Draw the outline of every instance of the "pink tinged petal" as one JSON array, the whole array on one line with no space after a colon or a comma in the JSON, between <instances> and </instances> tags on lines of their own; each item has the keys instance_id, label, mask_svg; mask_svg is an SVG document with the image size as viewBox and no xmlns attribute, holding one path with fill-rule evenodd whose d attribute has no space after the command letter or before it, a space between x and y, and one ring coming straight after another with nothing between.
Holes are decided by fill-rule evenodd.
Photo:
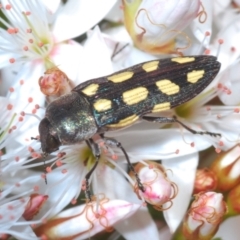
<instances>
[{"instance_id":1,"label":"pink tinged petal","mask_svg":"<svg viewBox=\"0 0 240 240\"><path fill-rule=\"evenodd\" d=\"M183 235L188 239L200 239L198 240L210 239L214 236L222 220L224 214L226 213L227 209L226 203L223 200L223 195L219 193L211 192L207 192L205 193L201 193L195 196L195 200L194 200L184 221L183 228Z\"/></svg>"},{"instance_id":2,"label":"pink tinged petal","mask_svg":"<svg viewBox=\"0 0 240 240\"><path fill-rule=\"evenodd\" d=\"M213 2L209 2L208 0L202 0L201 2L204 8L205 9L200 8L201 13L200 14L198 17L199 18L194 19L194 20L190 26L191 29L194 35L203 46L208 46L209 43L211 38L210 36L212 32L212 24L213 6Z\"/></svg>"},{"instance_id":3,"label":"pink tinged petal","mask_svg":"<svg viewBox=\"0 0 240 240\"><path fill-rule=\"evenodd\" d=\"M134 2L130 3L127 1L123 1L124 5L125 23L126 27L134 42L136 46L145 51L155 53L162 52L173 52L174 48L174 44L173 39L179 34L181 35L184 28L192 22L192 21L197 15L200 5L200 1L198 0L192 1L188 0L172 1L171 2L164 0L155 0L151 1ZM186 36L183 34L184 38Z\"/></svg>"},{"instance_id":4,"label":"pink tinged petal","mask_svg":"<svg viewBox=\"0 0 240 240\"><path fill-rule=\"evenodd\" d=\"M213 236L217 239L228 240L235 240L239 238L240 234L240 229L239 224L240 220L240 216L235 216L237 217L232 217L227 219L221 224L219 229L215 236Z\"/></svg>"},{"instance_id":5,"label":"pink tinged petal","mask_svg":"<svg viewBox=\"0 0 240 240\"><path fill-rule=\"evenodd\" d=\"M88 203L87 205L83 205L69 209L61 213L54 218L50 220L36 229L35 228L35 233L39 236L44 236L48 239L59 239L72 238L83 239L88 238L92 236L101 231L107 230L111 230L112 226L119 221L127 218L133 214L139 209L140 205L131 203L121 200L113 200L109 201L106 199L102 199L98 206L97 206L96 202Z\"/></svg>"},{"instance_id":6,"label":"pink tinged petal","mask_svg":"<svg viewBox=\"0 0 240 240\"><path fill-rule=\"evenodd\" d=\"M58 42L73 38L82 34L86 32L104 18L105 16L111 9L116 2L116 0L105 0L104 2L96 0L87 0L89 1L81 0L76 1L74 0L69 0L62 8L58 13L56 20L53 27L53 33L56 38Z\"/></svg>"},{"instance_id":7,"label":"pink tinged petal","mask_svg":"<svg viewBox=\"0 0 240 240\"><path fill-rule=\"evenodd\" d=\"M28 221L32 219L40 210L43 204L47 201L48 197L49 196L37 194L32 194L24 212L23 217Z\"/></svg>"},{"instance_id":8,"label":"pink tinged petal","mask_svg":"<svg viewBox=\"0 0 240 240\"><path fill-rule=\"evenodd\" d=\"M115 224L114 227L125 239L130 240L143 239L160 240L159 235L157 227L151 216L148 211L147 208L142 207L142 208L137 211L137 212L127 219L123 221L121 221Z\"/></svg>"},{"instance_id":9,"label":"pink tinged petal","mask_svg":"<svg viewBox=\"0 0 240 240\"><path fill-rule=\"evenodd\" d=\"M198 152L193 154L189 155L179 158L172 159L167 161L163 161L162 163L165 168L171 170L172 174L169 174L169 179L174 182L177 183L178 191L176 198L172 200L173 202L172 207L165 211L164 210L164 215L171 232L175 231L182 220L187 210L192 194L194 185L195 175L196 170L198 163Z\"/></svg>"},{"instance_id":10,"label":"pink tinged petal","mask_svg":"<svg viewBox=\"0 0 240 240\"><path fill-rule=\"evenodd\" d=\"M166 171L163 166L154 162L148 161L144 161L145 164L139 163L134 167L144 187L145 191L143 193L138 187L136 182L135 184L135 190L138 195L140 199L142 198L156 209L160 211L165 210L171 207L173 198L176 197L177 191L177 187L174 183L169 180L167 176ZM130 176L136 181L134 173Z\"/></svg>"}]
</instances>

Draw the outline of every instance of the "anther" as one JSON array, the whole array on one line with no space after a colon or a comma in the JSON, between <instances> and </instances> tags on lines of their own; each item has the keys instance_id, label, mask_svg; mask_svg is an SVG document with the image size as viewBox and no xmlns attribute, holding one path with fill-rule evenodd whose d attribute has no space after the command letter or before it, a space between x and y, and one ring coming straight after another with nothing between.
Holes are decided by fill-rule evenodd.
<instances>
[{"instance_id":1,"label":"anther","mask_svg":"<svg viewBox=\"0 0 240 240\"><path fill-rule=\"evenodd\" d=\"M234 111L235 113L239 113L240 109L239 111L239 108L235 108Z\"/></svg>"},{"instance_id":2,"label":"anther","mask_svg":"<svg viewBox=\"0 0 240 240\"><path fill-rule=\"evenodd\" d=\"M10 63L14 63L15 61L15 59L14 58L10 58L9 61Z\"/></svg>"},{"instance_id":3,"label":"anther","mask_svg":"<svg viewBox=\"0 0 240 240\"><path fill-rule=\"evenodd\" d=\"M10 91L11 93L14 92L14 88L12 87L10 87L9 89L9 93Z\"/></svg>"},{"instance_id":4,"label":"anther","mask_svg":"<svg viewBox=\"0 0 240 240\"><path fill-rule=\"evenodd\" d=\"M222 152L221 151L221 149L219 148L215 148L215 152L218 153Z\"/></svg>"},{"instance_id":5,"label":"anther","mask_svg":"<svg viewBox=\"0 0 240 240\"><path fill-rule=\"evenodd\" d=\"M7 106L7 110L12 110L13 106L12 104L8 104Z\"/></svg>"},{"instance_id":6,"label":"anther","mask_svg":"<svg viewBox=\"0 0 240 240\"><path fill-rule=\"evenodd\" d=\"M12 6L9 4L7 4L5 8L6 10L10 10Z\"/></svg>"}]
</instances>

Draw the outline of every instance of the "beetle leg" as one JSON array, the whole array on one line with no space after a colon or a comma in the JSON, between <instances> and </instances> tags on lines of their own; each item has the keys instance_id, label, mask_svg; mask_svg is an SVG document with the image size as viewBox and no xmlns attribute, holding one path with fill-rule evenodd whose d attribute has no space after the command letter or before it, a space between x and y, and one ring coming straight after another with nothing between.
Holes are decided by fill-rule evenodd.
<instances>
[{"instance_id":1,"label":"beetle leg","mask_svg":"<svg viewBox=\"0 0 240 240\"><path fill-rule=\"evenodd\" d=\"M143 184L142 184L140 179L132 164L131 163L128 155L124 148L123 149L122 144L115 139L113 138L109 138L102 135L100 135L103 139L106 144L107 145L116 147L120 149L123 153L127 161L130 171L132 171L135 176L137 183L139 189L143 192L145 191Z\"/></svg>"},{"instance_id":2,"label":"beetle leg","mask_svg":"<svg viewBox=\"0 0 240 240\"><path fill-rule=\"evenodd\" d=\"M96 161L92 168L91 169L85 176L85 182L86 186L85 193L86 199L89 201L91 201L91 193L89 184L89 180L92 174L96 168L99 162L100 157L101 153L100 146L91 139L88 140L86 140L86 142L89 147L92 151L94 156L95 156Z\"/></svg>"},{"instance_id":3,"label":"beetle leg","mask_svg":"<svg viewBox=\"0 0 240 240\"><path fill-rule=\"evenodd\" d=\"M167 123L173 123L175 122L179 124L183 127L190 132L194 134L207 135L213 136L216 137L218 136L221 137L221 134L217 133L210 132L206 131L197 131L189 127L180 121L178 120L176 116L170 117L158 117L146 116L142 116L142 119L150 122Z\"/></svg>"}]
</instances>

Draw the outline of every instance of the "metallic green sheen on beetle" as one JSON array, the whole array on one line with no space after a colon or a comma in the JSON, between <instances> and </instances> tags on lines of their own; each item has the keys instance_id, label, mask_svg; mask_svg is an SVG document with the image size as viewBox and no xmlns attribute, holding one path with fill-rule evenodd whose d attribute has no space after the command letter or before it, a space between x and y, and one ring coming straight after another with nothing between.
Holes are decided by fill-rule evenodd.
<instances>
[{"instance_id":1,"label":"metallic green sheen on beetle","mask_svg":"<svg viewBox=\"0 0 240 240\"><path fill-rule=\"evenodd\" d=\"M107 131L119 129L127 127L133 124L140 119L149 121L166 122L175 122L174 118L150 118L145 115L170 109L182 104L193 98L207 87L215 77L220 68L220 64L214 56L188 56L184 57L177 57L150 61L142 63L120 71L107 76L101 77L87 81L75 87L70 93L60 97L47 106L45 118L40 122L39 129L42 151L47 154L58 150L59 145L74 144L89 140L96 134L103 134Z\"/></svg>"}]
</instances>

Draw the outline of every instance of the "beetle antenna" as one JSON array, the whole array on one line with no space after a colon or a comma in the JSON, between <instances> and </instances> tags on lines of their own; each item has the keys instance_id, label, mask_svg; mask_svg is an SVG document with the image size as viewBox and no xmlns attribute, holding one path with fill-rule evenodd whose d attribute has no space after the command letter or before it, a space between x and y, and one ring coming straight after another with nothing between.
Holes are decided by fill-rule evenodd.
<instances>
[{"instance_id":1,"label":"beetle antenna","mask_svg":"<svg viewBox=\"0 0 240 240\"><path fill-rule=\"evenodd\" d=\"M47 173L46 162L46 158L48 154L47 153L43 153L43 157L44 165L43 164L45 176L44 177L45 182L47 185Z\"/></svg>"},{"instance_id":2,"label":"beetle antenna","mask_svg":"<svg viewBox=\"0 0 240 240\"><path fill-rule=\"evenodd\" d=\"M129 44L130 43L127 43L124 45L119 49L118 50L119 42L115 45L114 50L112 54L111 59L112 61L113 59L113 58L126 48Z\"/></svg>"}]
</instances>

